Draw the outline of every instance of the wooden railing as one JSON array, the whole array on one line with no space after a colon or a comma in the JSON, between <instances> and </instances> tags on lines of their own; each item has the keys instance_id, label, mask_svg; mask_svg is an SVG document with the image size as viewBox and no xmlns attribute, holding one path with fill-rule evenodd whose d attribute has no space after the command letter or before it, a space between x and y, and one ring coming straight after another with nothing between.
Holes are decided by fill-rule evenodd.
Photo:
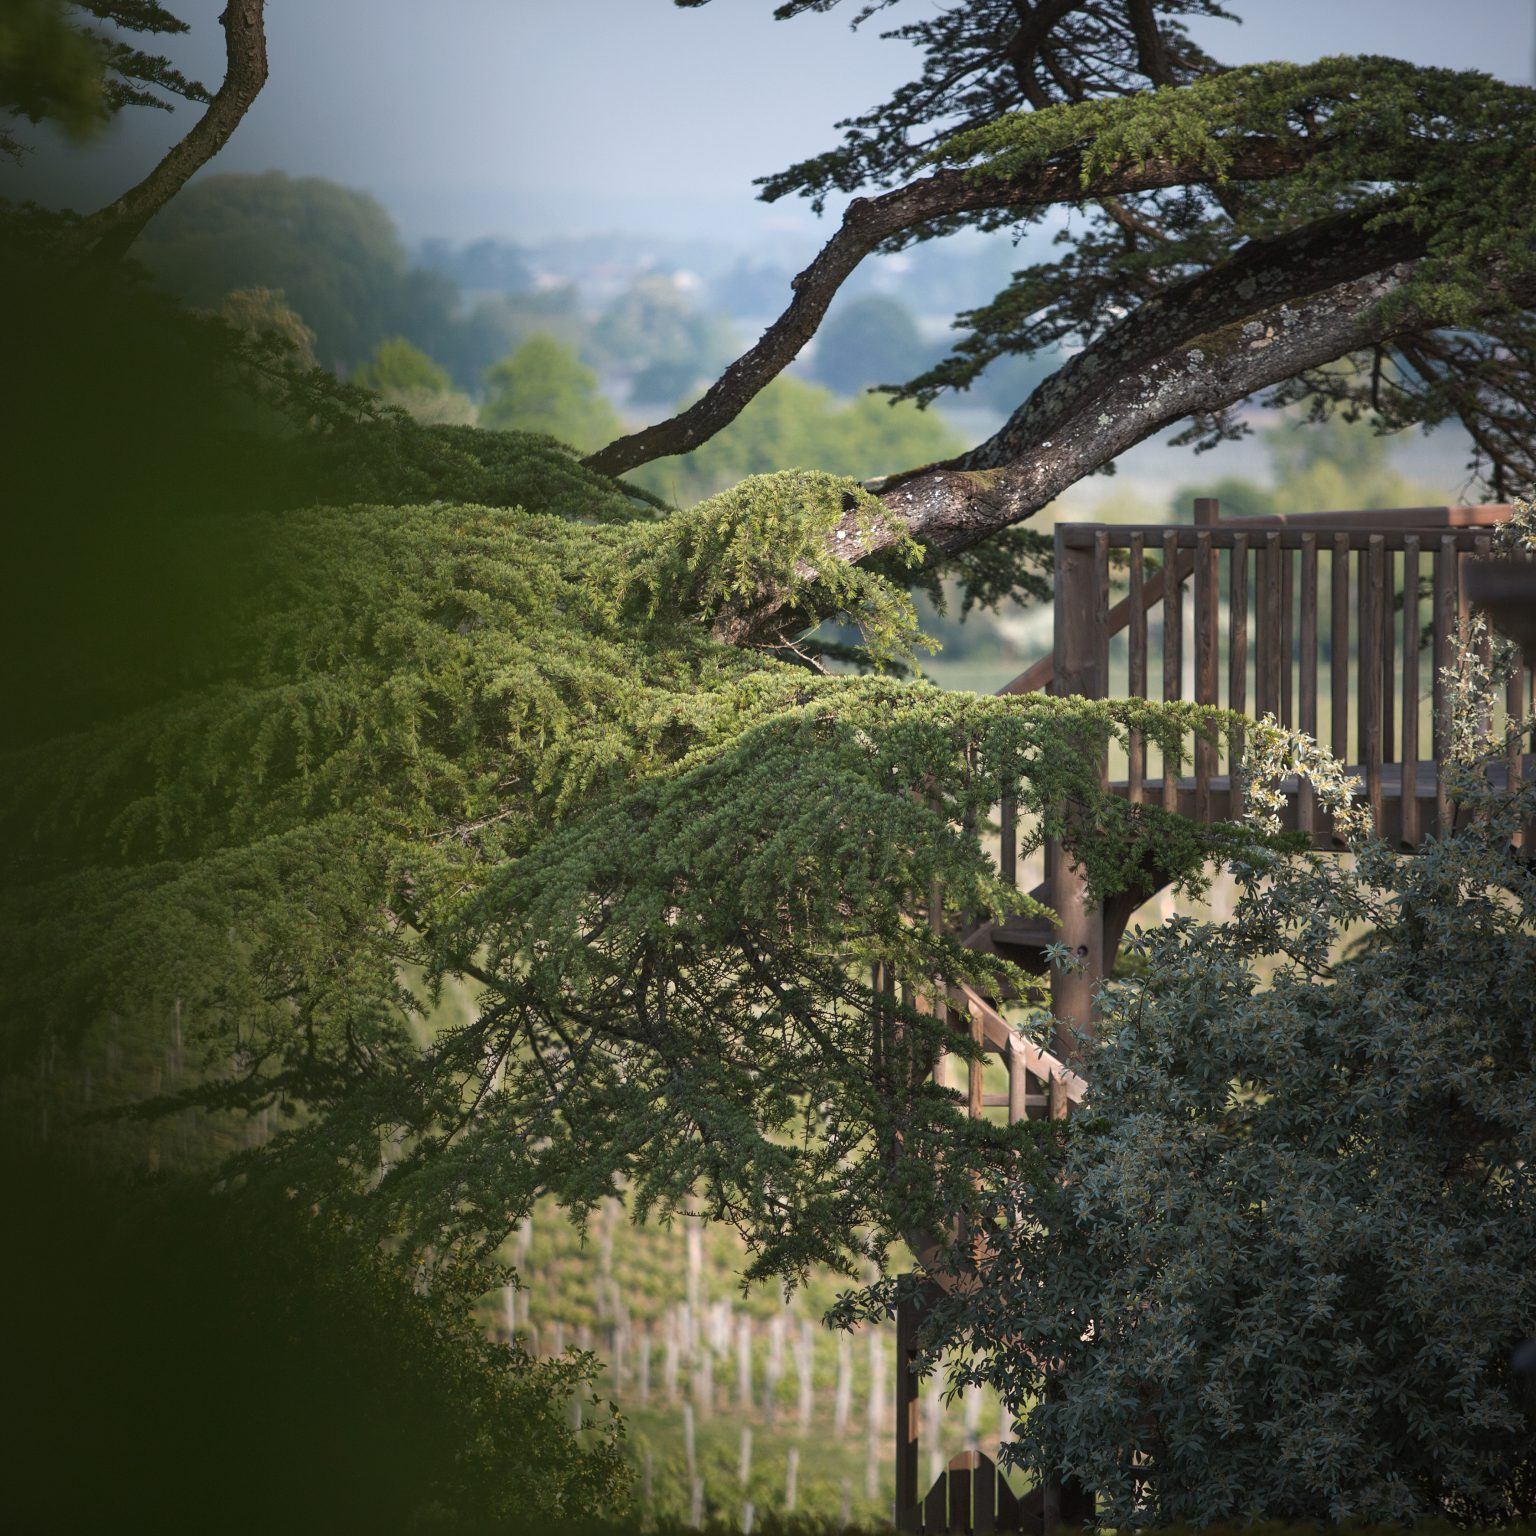
<instances>
[{"instance_id":1,"label":"wooden railing","mask_svg":"<svg viewBox=\"0 0 1536 1536\"><path fill-rule=\"evenodd\" d=\"M1189 699L1257 717L1268 714L1318 740L1360 777L1378 830L1407 847L1448 828L1454 815L1443 770L1446 725L1439 683L1467 609L1465 562L1491 551L1490 526L1508 517L1508 507L1412 509L1218 521L1207 502L1195 526L1062 524L1056 530L1056 624L1053 654L1002 690L1021 693L1043 686L1087 696ZM1202 820L1234 818L1242 809L1232 772L1233 743L1199 738L1185 759L1134 739L1110 776L1132 801L1155 800ZM1288 822L1327 846L1333 829L1306 784L1296 784L1288 796ZM1532 717L1531 672L1522 668L1508 685L1502 708L1517 722ZM1111 605L1111 577L1124 564L1127 596ZM1512 752L1503 772L1516 782L1530 765ZM1004 825L1005 850L1014 833Z\"/></svg>"}]
</instances>

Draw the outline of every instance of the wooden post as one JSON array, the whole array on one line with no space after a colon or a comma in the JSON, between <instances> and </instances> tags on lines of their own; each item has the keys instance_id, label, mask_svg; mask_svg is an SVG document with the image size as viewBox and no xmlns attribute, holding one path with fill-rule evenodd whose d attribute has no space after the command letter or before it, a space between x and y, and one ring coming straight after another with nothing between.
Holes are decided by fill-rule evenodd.
<instances>
[{"instance_id":1,"label":"wooden post","mask_svg":"<svg viewBox=\"0 0 1536 1536\"><path fill-rule=\"evenodd\" d=\"M1419 579L1420 541L1417 534L1405 536L1403 564L1402 677L1402 740L1399 832L1401 844L1408 847L1416 847L1420 839L1420 820L1418 799L1419 733L1420 694L1419 687Z\"/></svg>"},{"instance_id":2,"label":"wooden post","mask_svg":"<svg viewBox=\"0 0 1536 1536\"><path fill-rule=\"evenodd\" d=\"M1299 729L1316 740L1317 734L1318 628L1318 550L1316 534L1303 534L1301 561L1299 716ZM1315 838L1316 826L1315 789L1308 779L1300 785L1298 808L1298 824L1301 831Z\"/></svg>"},{"instance_id":3,"label":"wooden post","mask_svg":"<svg viewBox=\"0 0 1536 1536\"><path fill-rule=\"evenodd\" d=\"M1079 1039L1091 1032L1094 991L1104 973L1103 924L1101 911L1090 903L1084 873L1058 846L1053 863L1051 902L1061 921L1061 941L1080 964L1076 970L1053 970L1051 981L1053 1013L1057 1022L1053 1048L1062 1062L1076 1059ZM1104 606L1095 590L1098 567L1095 549L1070 547L1058 526L1055 543L1055 615L1053 692L1060 696L1099 697L1102 668Z\"/></svg>"},{"instance_id":4,"label":"wooden post","mask_svg":"<svg viewBox=\"0 0 1536 1536\"><path fill-rule=\"evenodd\" d=\"M1234 536L1229 563L1229 664L1228 701L1231 712L1244 716L1247 711L1248 625L1248 544L1246 535L1239 533ZM1235 820L1243 815L1243 800L1240 776L1244 737L1240 729L1234 732L1229 751L1230 816Z\"/></svg>"},{"instance_id":5,"label":"wooden post","mask_svg":"<svg viewBox=\"0 0 1536 1536\"><path fill-rule=\"evenodd\" d=\"M1195 579L1195 699L1202 705L1214 706L1219 703L1218 612L1219 571L1218 557L1209 531L1196 536ZM1216 768L1216 741L1203 730L1197 733L1194 747L1195 789L1195 818L1203 824L1211 820L1211 780Z\"/></svg>"},{"instance_id":6,"label":"wooden post","mask_svg":"<svg viewBox=\"0 0 1536 1536\"><path fill-rule=\"evenodd\" d=\"M919 1486L919 1438L920 1408L919 1385L914 1369L917 1358L918 1303L909 1297L898 1305L897 1314L895 1405L896 1409L895 1522L898 1532L916 1532L922 1527Z\"/></svg>"}]
</instances>

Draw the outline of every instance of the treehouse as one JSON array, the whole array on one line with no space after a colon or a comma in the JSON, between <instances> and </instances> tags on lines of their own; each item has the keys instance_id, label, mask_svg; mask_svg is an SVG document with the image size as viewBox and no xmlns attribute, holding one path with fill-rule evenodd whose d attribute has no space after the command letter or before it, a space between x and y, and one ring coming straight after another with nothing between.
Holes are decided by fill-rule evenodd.
<instances>
[{"instance_id":1,"label":"treehouse","mask_svg":"<svg viewBox=\"0 0 1536 1536\"><path fill-rule=\"evenodd\" d=\"M1056 527L1053 650L1001 691L1193 701L1257 718L1267 715L1320 741L1358 780L1377 833L1407 851L1451 829L1459 812L1446 778L1447 734L1441 679L1473 600L1496 589L1505 612L1530 623L1536 564L1489 566L1494 530L1513 510L1496 504L1224 519L1215 500L1199 500L1190 526L1065 523ZM1008 1092L985 1093L983 1063L968 1062L965 1090L969 1117L1063 1117L1092 1090L1077 1067L1078 1042L1093 1029L1095 990L1112 967L1134 910L1158 892L1153 878L1095 907L1080 871L1048 846L1044 879L1032 892L1060 918L961 922L935 908L931 920L963 929L963 940L1044 976L1047 946L1061 942L1082 966L1049 973L1056 1036L1046 1051L1011 1026L998 1003L962 986L939 1005L951 1025L1003 1060ZM919 1483L917 1347L923 1303L917 1299L898 1314L896 1433L896 1527L909 1532L1030 1531L1045 1536L1091 1515L1091 1493L1058 1484L1016 1498L990 1459L974 1446L953 1460L924 1496ZM1196 738L1163 753L1132 734L1125 752L1102 767L1112 791L1134 803L1155 803L1205 823L1242 816L1241 739ZM1282 782L1282 823L1324 851L1342 846L1311 785L1295 777ZM939 1241L916 1233L909 1239L928 1288L962 1285L946 1266ZM1019 829L1013 805L999 806L998 862L1005 881L1020 883ZM1528 724L1534 715L1530 653L1501 701L1509 720ZM1536 759L1515 748L1488 772L1503 786L1536 773ZM1115 575L1127 594L1113 602Z\"/></svg>"}]
</instances>

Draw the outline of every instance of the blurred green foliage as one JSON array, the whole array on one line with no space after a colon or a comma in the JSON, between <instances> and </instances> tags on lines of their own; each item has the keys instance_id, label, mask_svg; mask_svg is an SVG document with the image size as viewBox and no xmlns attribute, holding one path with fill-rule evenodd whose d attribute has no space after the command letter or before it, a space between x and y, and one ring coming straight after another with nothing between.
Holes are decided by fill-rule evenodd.
<instances>
[{"instance_id":1,"label":"blurred green foliage","mask_svg":"<svg viewBox=\"0 0 1536 1536\"><path fill-rule=\"evenodd\" d=\"M817 381L841 395L851 395L878 384L901 384L932 362L934 349L925 345L910 311L899 300L881 295L870 295L834 305L818 335L810 372Z\"/></svg>"},{"instance_id":2,"label":"blurred green foliage","mask_svg":"<svg viewBox=\"0 0 1536 1536\"><path fill-rule=\"evenodd\" d=\"M187 25L153 0L9 0L0 14L0 110L35 124L51 123L76 140L92 137L126 106L139 105L170 109L165 94L200 102L209 99L204 87L182 75L163 57L143 52L125 39L124 33L173 34L187 31ZM19 160L27 148L9 130L0 129L0 154Z\"/></svg>"},{"instance_id":3,"label":"blurred green foliage","mask_svg":"<svg viewBox=\"0 0 1536 1536\"><path fill-rule=\"evenodd\" d=\"M457 288L440 274L412 266L390 215L372 196L317 177L295 177L277 172L214 175L193 183L163 209L136 244L135 254L174 295L190 306L213 309L230 290L261 286L281 289L289 303L316 333L318 355L325 366L344 369L360 364L379 340L398 333L413 337L447 329L458 302Z\"/></svg>"},{"instance_id":4,"label":"blurred green foliage","mask_svg":"<svg viewBox=\"0 0 1536 1536\"><path fill-rule=\"evenodd\" d=\"M514 352L490 368L485 375L485 395L480 411L480 426L490 429L545 433L588 453L617 437L621 429L619 417L599 392L597 377L568 347L543 334L530 337Z\"/></svg>"},{"instance_id":5,"label":"blurred green foliage","mask_svg":"<svg viewBox=\"0 0 1536 1536\"><path fill-rule=\"evenodd\" d=\"M966 444L937 413L867 395L841 402L828 391L786 374L764 388L730 425L693 453L645 465L632 478L678 505L689 505L750 475L768 473L786 466L821 469L863 480L901 471L960 452Z\"/></svg>"}]
</instances>

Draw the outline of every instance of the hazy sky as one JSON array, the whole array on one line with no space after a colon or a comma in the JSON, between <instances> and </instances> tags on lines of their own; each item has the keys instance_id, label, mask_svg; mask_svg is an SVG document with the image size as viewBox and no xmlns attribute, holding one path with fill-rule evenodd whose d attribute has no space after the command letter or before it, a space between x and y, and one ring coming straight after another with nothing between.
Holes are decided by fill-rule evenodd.
<instances>
[{"instance_id":1,"label":"hazy sky","mask_svg":"<svg viewBox=\"0 0 1536 1536\"><path fill-rule=\"evenodd\" d=\"M831 13L774 23L771 0L718 0L701 10L677 10L669 0L270 0L271 82L212 169L320 174L370 190L392 208L409 240L435 234L462 241L486 234L525 239L612 231L716 237L742 245L777 231L813 233L815 220L799 205L756 203L751 179L835 142L834 121L877 101L911 73L915 55L904 43L881 41L874 26L850 32L856 0ZM1231 62L1369 51L1530 81L1536 46L1535 0L1231 0L1244 25L1204 24L1197 35L1213 54ZM184 105L175 115L132 111L90 152L62 150L45 133L22 126L39 151L24 171L0 169L0 194L90 206L138 178L197 110ZM222 39L215 21L224 0L168 0L194 31L168 48L178 62L213 87L222 74ZM904 0L886 19L921 15L939 0Z\"/></svg>"}]
</instances>

